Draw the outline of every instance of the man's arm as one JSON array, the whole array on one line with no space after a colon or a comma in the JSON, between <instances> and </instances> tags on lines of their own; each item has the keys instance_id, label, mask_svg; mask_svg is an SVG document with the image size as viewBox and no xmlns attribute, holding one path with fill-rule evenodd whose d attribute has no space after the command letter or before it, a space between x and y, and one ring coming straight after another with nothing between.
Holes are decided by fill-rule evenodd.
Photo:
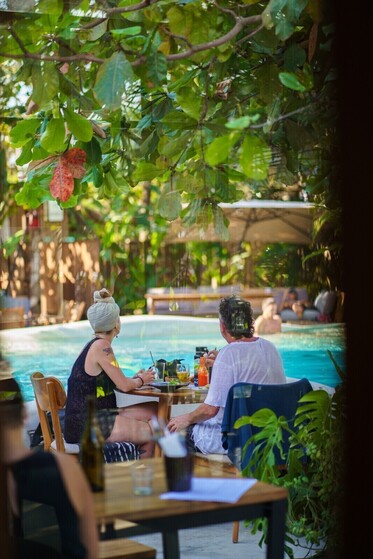
<instances>
[{"instance_id":1,"label":"man's arm","mask_svg":"<svg viewBox=\"0 0 373 559\"><path fill-rule=\"evenodd\" d=\"M217 415L219 407L212 406L204 403L201 403L196 409L189 413L178 416L171 419L168 424L168 429L173 432L184 430L189 426L196 423L200 423L209 419Z\"/></svg>"}]
</instances>

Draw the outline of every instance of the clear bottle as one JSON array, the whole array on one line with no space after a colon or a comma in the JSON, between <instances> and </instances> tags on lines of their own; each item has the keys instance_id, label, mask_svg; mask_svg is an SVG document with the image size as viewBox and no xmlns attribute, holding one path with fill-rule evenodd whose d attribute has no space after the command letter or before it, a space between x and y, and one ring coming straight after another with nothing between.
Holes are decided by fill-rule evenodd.
<instances>
[{"instance_id":1,"label":"clear bottle","mask_svg":"<svg viewBox=\"0 0 373 559\"><path fill-rule=\"evenodd\" d=\"M198 371L198 386L201 387L207 385L209 381L209 376L205 361L205 357L201 356L200 359L200 363Z\"/></svg>"},{"instance_id":2,"label":"clear bottle","mask_svg":"<svg viewBox=\"0 0 373 559\"><path fill-rule=\"evenodd\" d=\"M89 483L93 492L104 491L104 458L103 449L105 441L99 426L95 410L95 397L90 394L87 398L87 413L85 427L81 438L80 461Z\"/></svg>"}]
</instances>

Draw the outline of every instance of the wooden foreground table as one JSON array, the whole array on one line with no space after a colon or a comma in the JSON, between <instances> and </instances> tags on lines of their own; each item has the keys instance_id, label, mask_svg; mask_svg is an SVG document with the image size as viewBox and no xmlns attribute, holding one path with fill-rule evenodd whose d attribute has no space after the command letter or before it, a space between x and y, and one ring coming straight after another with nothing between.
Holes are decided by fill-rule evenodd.
<instances>
[{"instance_id":1,"label":"wooden foreground table","mask_svg":"<svg viewBox=\"0 0 373 559\"><path fill-rule=\"evenodd\" d=\"M166 483L163 457L145 460L154 467L154 490L152 496L137 496L133 495L130 469L134 462L105 464L105 492L94 494L96 516L99 523L109 523L119 519L137 523L137 533L162 532L164 559L180 559L178 530L194 527L225 523L229 523L235 520L249 520L264 517L268 518L268 541L266 553L267 559L284 559L285 527L287 504L287 489L267 484L259 481L235 503L204 502L200 501L161 500L158 496L166 491ZM195 466L195 477L235 477L215 468L213 470L203 466ZM201 547L208 548L208 540L202 540ZM125 536L118 530L115 534L119 537Z\"/></svg>"}]
</instances>

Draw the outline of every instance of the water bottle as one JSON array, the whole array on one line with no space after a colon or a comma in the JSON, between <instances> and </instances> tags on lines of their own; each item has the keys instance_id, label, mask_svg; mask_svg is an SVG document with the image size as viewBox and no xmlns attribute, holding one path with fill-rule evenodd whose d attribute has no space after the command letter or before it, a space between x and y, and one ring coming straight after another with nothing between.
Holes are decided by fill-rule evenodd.
<instances>
[{"instance_id":1,"label":"water bottle","mask_svg":"<svg viewBox=\"0 0 373 559\"><path fill-rule=\"evenodd\" d=\"M198 378L199 360L200 356L199 353L196 352L195 356L194 354L194 366L193 370L194 386L198 387Z\"/></svg>"}]
</instances>

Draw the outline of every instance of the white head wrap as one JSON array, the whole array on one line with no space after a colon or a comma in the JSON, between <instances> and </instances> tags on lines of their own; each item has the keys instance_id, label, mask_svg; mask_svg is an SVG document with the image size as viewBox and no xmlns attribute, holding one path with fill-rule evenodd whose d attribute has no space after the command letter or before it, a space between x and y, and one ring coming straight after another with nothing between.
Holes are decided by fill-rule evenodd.
<instances>
[{"instance_id":1,"label":"white head wrap","mask_svg":"<svg viewBox=\"0 0 373 559\"><path fill-rule=\"evenodd\" d=\"M87 312L87 317L95 333L96 332L109 332L116 326L120 313L120 308L115 302L114 298L110 296L109 292L105 289L101 289L100 291L95 291L93 296L94 300L94 304L90 306Z\"/></svg>"}]
</instances>

